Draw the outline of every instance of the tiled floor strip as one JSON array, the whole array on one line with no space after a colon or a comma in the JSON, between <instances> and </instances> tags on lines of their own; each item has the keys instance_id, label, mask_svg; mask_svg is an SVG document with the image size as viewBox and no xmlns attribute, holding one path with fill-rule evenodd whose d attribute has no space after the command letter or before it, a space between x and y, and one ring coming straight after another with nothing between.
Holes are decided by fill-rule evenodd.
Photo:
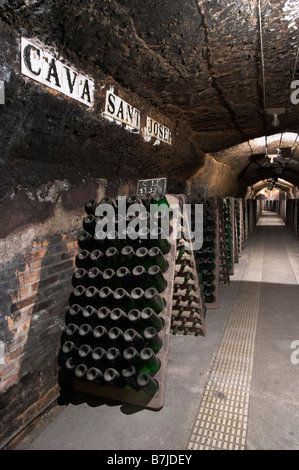
<instances>
[{"instance_id":1,"label":"tiled floor strip","mask_svg":"<svg viewBox=\"0 0 299 470\"><path fill-rule=\"evenodd\" d=\"M263 259L264 242L262 237L256 239L255 245L251 254L236 296L232 311L225 328L224 335L216 355L189 441L187 448L191 450L214 450L218 449L237 450L245 450L249 401L253 362L253 356L259 303L260 287Z\"/></svg>"}]
</instances>

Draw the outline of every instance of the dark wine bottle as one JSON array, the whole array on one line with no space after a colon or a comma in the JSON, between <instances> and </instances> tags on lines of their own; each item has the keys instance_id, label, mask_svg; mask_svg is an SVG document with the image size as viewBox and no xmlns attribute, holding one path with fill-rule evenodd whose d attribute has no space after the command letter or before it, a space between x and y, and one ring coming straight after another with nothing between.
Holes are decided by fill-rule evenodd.
<instances>
[{"instance_id":1,"label":"dark wine bottle","mask_svg":"<svg viewBox=\"0 0 299 470\"><path fill-rule=\"evenodd\" d=\"M87 275L88 280L88 284L97 288L101 287L102 285L102 272L99 268L95 267L92 267L88 272L88 277Z\"/></svg>"},{"instance_id":2,"label":"dark wine bottle","mask_svg":"<svg viewBox=\"0 0 299 470\"><path fill-rule=\"evenodd\" d=\"M105 269L105 260L106 262L104 255L102 251L98 249L94 250L90 253L90 260L93 266L101 270Z\"/></svg>"},{"instance_id":3,"label":"dark wine bottle","mask_svg":"<svg viewBox=\"0 0 299 470\"><path fill-rule=\"evenodd\" d=\"M125 330L124 335L123 335L128 347L133 347L139 350L143 348L144 348L145 344L144 338L135 330L132 328L128 328L130 329Z\"/></svg>"},{"instance_id":4,"label":"dark wine bottle","mask_svg":"<svg viewBox=\"0 0 299 470\"><path fill-rule=\"evenodd\" d=\"M121 388L126 386L126 381L115 368L109 368L105 370L104 375L104 379L106 383L110 385L114 385Z\"/></svg>"},{"instance_id":5,"label":"dark wine bottle","mask_svg":"<svg viewBox=\"0 0 299 470\"><path fill-rule=\"evenodd\" d=\"M144 330L143 335L145 340L148 344L148 346L156 352L157 352L161 349L162 345L162 340L158 333L158 331L153 327L148 327Z\"/></svg>"},{"instance_id":6,"label":"dark wine bottle","mask_svg":"<svg viewBox=\"0 0 299 470\"><path fill-rule=\"evenodd\" d=\"M123 357L127 365L134 365L136 369L140 369L142 367L143 363L141 359L138 351L133 347L127 347L123 352Z\"/></svg>"},{"instance_id":7,"label":"dark wine bottle","mask_svg":"<svg viewBox=\"0 0 299 470\"><path fill-rule=\"evenodd\" d=\"M80 285L73 290L73 291L70 296L70 304L77 304L81 306L82 307L86 306L88 304L86 296L86 289L84 286Z\"/></svg>"},{"instance_id":8,"label":"dark wine bottle","mask_svg":"<svg viewBox=\"0 0 299 470\"><path fill-rule=\"evenodd\" d=\"M81 325L78 332L81 339L83 343L88 342L89 339L93 338L93 328L88 324L86 323Z\"/></svg>"},{"instance_id":9,"label":"dark wine bottle","mask_svg":"<svg viewBox=\"0 0 299 470\"><path fill-rule=\"evenodd\" d=\"M110 268L107 268L103 271L102 276L103 287L109 287L113 289L115 285L116 279L116 274L114 270Z\"/></svg>"},{"instance_id":10,"label":"dark wine bottle","mask_svg":"<svg viewBox=\"0 0 299 470\"><path fill-rule=\"evenodd\" d=\"M98 296L100 304L109 308L113 308L114 307L116 303L114 297L114 293L110 287L102 287L99 292L99 296Z\"/></svg>"},{"instance_id":11,"label":"dark wine bottle","mask_svg":"<svg viewBox=\"0 0 299 470\"><path fill-rule=\"evenodd\" d=\"M151 247L148 252L149 260L150 258L151 265L158 265L163 273L167 271L169 266L169 263L168 263L159 247Z\"/></svg>"},{"instance_id":12,"label":"dark wine bottle","mask_svg":"<svg viewBox=\"0 0 299 470\"><path fill-rule=\"evenodd\" d=\"M131 309L128 313L128 319L134 329L138 329L141 325L141 313L139 309L133 308L135 309Z\"/></svg>"},{"instance_id":13,"label":"dark wine bottle","mask_svg":"<svg viewBox=\"0 0 299 470\"><path fill-rule=\"evenodd\" d=\"M106 327L102 325L98 325L94 328L93 333L93 335L96 340L102 344L104 344L106 340L107 342L108 336L108 332Z\"/></svg>"},{"instance_id":14,"label":"dark wine bottle","mask_svg":"<svg viewBox=\"0 0 299 470\"><path fill-rule=\"evenodd\" d=\"M111 321L120 327L124 327L128 326L129 323L128 316L122 309L118 308L114 308L111 312L110 317Z\"/></svg>"},{"instance_id":15,"label":"dark wine bottle","mask_svg":"<svg viewBox=\"0 0 299 470\"><path fill-rule=\"evenodd\" d=\"M167 281L164 277L162 271L160 267L156 265L154 265L149 268L147 272L150 286L155 288L160 293L164 291L167 287Z\"/></svg>"},{"instance_id":16,"label":"dark wine bottle","mask_svg":"<svg viewBox=\"0 0 299 470\"><path fill-rule=\"evenodd\" d=\"M111 347L107 350L106 355L106 360L107 360L109 364L119 366L123 364L123 360L122 355L120 351L117 347Z\"/></svg>"},{"instance_id":17,"label":"dark wine bottle","mask_svg":"<svg viewBox=\"0 0 299 470\"><path fill-rule=\"evenodd\" d=\"M87 270L87 271L92 267L92 263L90 259L90 254L88 250L80 250L75 259L75 263L77 268L83 268Z\"/></svg>"},{"instance_id":18,"label":"dark wine bottle","mask_svg":"<svg viewBox=\"0 0 299 470\"><path fill-rule=\"evenodd\" d=\"M82 379L84 379L87 371L88 369L86 365L84 364L78 364L76 367L74 372L76 377Z\"/></svg>"},{"instance_id":19,"label":"dark wine bottle","mask_svg":"<svg viewBox=\"0 0 299 470\"><path fill-rule=\"evenodd\" d=\"M83 268L80 268L76 270L72 277L72 285L74 288L78 286L78 285L82 285L85 287L89 285L88 272L88 271Z\"/></svg>"},{"instance_id":20,"label":"dark wine bottle","mask_svg":"<svg viewBox=\"0 0 299 470\"><path fill-rule=\"evenodd\" d=\"M95 367L92 367L88 369L86 373L86 379L89 383L90 382L97 384L103 384L105 383L104 376L103 372L99 369Z\"/></svg>"},{"instance_id":21,"label":"dark wine bottle","mask_svg":"<svg viewBox=\"0 0 299 470\"><path fill-rule=\"evenodd\" d=\"M135 390L139 390L141 388L140 387L137 382L137 372L134 366L133 365L125 369L122 369L121 373L127 384L127 385Z\"/></svg>"},{"instance_id":22,"label":"dark wine bottle","mask_svg":"<svg viewBox=\"0 0 299 470\"><path fill-rule=\"evenodd\" d=\"M121 267L117 269L116 274L116 287L121 287L127 290L129 290L131 288L132 282L131 273L129 269L125 266L121 266Z\"/></svg>"},{"instance_id":23,"label":"dark wine bottle","mask_svg":"<svg viewBox=\"0 0 299 470\"><path fill-rule=\"evenodd\" d=\"M153 309L149 308L144 308L141 312L141 320L144 327L152 326L152 327L156 328L157 332L163 329L163 323L161 318L157 315Z\"/></svg>"},{"instance_id":24,"label":"dark wine bottle","mask_svg":"<svg viewBox=\"0 0 299 470\"><path fill-rule=\"evenodd\" d=\"M157 393L159 386L158 387L158 382L149 374L145 372L142 372L142 373L138 375L137 380L138 385L145 391L149 394L151 395L155 395Z\"/></svg>"},{"instance_id":25,"label":"dark wine bottle","mask_svg":"<svg viewBox=\"0 0 299 470\"><path fill-rule=\"evenodd\" d=\"M139 307L143 306L144 302L144 290L138 286L131 291L131 296L134 303L137 307Z\"/></svg>"},{"instance_id":26,"label":"dark wine bottle","mask_svg":"<svg viewBox=\"0 0 299 470\"><path fill-rule=\"evenodd\" d=\"M98 365L103 364L106 358L106 350L101 347L97 347L93 349L92 354L92 360Z\"/></svg>"},{"instance_id":27,"label":"dark wine bottle","mask_svg":"<svg viewBox=\"0 0 299 470\"><path fill-rule=\"evenodd\" d=\"M66 341L71 341L75 343L76 345L76 343L79 338L79 331L80 327L77 324L71 323L69 324L68 324L64 331L63 337L65 340Z\"/></svg>"},{"instance_id":28,"label":"dark wine bottle","mask_svg":"<svg viewBox=\"0 0 299 470\"><path fill-rule=\"evenodd\" d=\"M76 357L78 353L78 348L75 344L75 343L71 341L67 341L62 345L62 349L63 353L71 357Z\"/></svg>"},{"instance_id":29,"label":"dark wine bottle","mask_svg":"<svg viewBox=\"0 0 299 470\"><path fill-rule=\"evenodd\" d=\"M135 287L140 286L142 286L143 289L147 289L145 288L149 287L149 282L148 275L145 269L142 265L137 265L139 266L135 266L132 271L132 282Z\"/></svg>"},{"instance_id":30,"label":"dark wine bottle","mask_svg":"<svg viewBox=\"0 0 299 470\"><path fill-rule=\"evenodd\" d=\"M92 200L87 201L85 205L85 210L87 214L91 214L95 215L95 212L98 205L98 204L99 203L92 199Z\"/></svg>"},{"instance_id":31,"label":"dark wine bottle","mask_svg":"<svg viewBox=\"0 0 299 470\"><path fill-rule=\"evenodd\" d=\"M67 325L71 323L74 323L78 325L81 323L82 323L83 319L82 315L83 309L79 304L73 304L69 306L67 310L66 315L65 321Z\"/></svg>"},{"instance_id":32,"label":"dark wine bottle","mask_svg":"<svg viewBox=\"0 0 299 470\"><path fill-rule=\"evenodd\" d=\"M84 230L79 236L78 239L78 243L79 247L83 250L87 249L90 253L91 252L94 246L94 243L93 236L89 233Z\"/></svg>"},{"instance_id":33,"label":"dark wine bottle","mask_svg":"<svg viewBox=\"0 0 299 470\"><path fill-rule=\"evenodd\" d=\"M160 360L155 353L151 348L145 348L141 350L140 354L140 358L143 362L143 366L147 368L149 372L156 372L160 369L161 365L161 361Z\"/></svg>"},{"instance_id":34,"label":"dark wine bottle","mask_svg":"<svg viewBox=\"0 0 299 470\"><path fill-rule=\"evenodd\" d=\"M155 227L157 228L153 228L150 232L150 238L152 246L158 246L164 255L168 253L169 253L171 245L170 244L163 229L160 227Z\"/></svg>"},{"instance_id":35,"label":"dark wine bottle","mask_svg":"<svg viewBox=\"0 0 299 470\"><path fill-rule=\"evenodd\" d=\"M147 269L149 268L151 264L148 254L148 250L147 248L142 246L137 249L135 254L137 261L137 265L140 265Z\"/></svg>"},{"instance_id":36,"label":"dark wine bottle","mask_svg":"<svg viewBox=\"0 0 299 470\"><path fill-rule=\"evenodd\" d=\"M124 334L122 330L120 328L116 327L113 327L109 329L108 336L109 340L118 346L121 347L126 345L124 338Z\"/></svg>"},{"instance_id":37,"label":"dark wine bottle","mask_svg":"<svg viewBox=\"0 0 299 470\"><path fill-rule=\"evenodd\" d=\"M87 359L91 358L92 353L92 349L90 345L86 344L82 344L79 349L78 351L78 355L81 361L85 362Z\"/></svg>"},{"instance_id":38,"label":"dark wine bottle","mask_svg":"<svg viewBox=\"0 0 299 470\"><path fill-rule=\"evenodd\" d=\"M87 305L83 310L82 312L82 316L85 323L92 324L98 323L97 322L97 309L91 305Z\"/></svg>"},{"instance_id":39,"label":"dark wine bottle","mask_svg":"<svg viewBox=\"0 0 299 470\"><path fill-rule=\"evenodd\" d=\"M153 309L156 313L160 313L164 309L165 303L164 305L164 300L159 294L156 289L152 288L147 288L144 295L145 299L145 307L149 307Z\"/></svg>"},{"instance_id":40,"label":"dark wine bottle","mask_svg":"<svg viewBox=\"0 0 299 470\"><path fill-rule=\"evenodd\" d=\"M67 359L64 365L66 369L70 372L74 372L77 365L78 364L76 359L73 357L71 357Z\"/></svg>"},{"instance_id":41,"label":"dark wine bottle","mask_svg":"<svg viewBox=\"0 0 299 470\"><path fill-rule=\"evenodd\" d=\"M95 307L99 306L99 293L100 291L94 286L90 286L86 289L85 294L87 301L87 305L89 305Z\"/></svg>"},{"instance_id":42,"label":"dark wine bottle","mask_svg":"<svg viewBox=\"0 0 299 470\"><path fill-rule=\"evenodd\" d=\"M117 288L114 292L113 294L116 307L119 306L127 310L134 308L134 303L130 295L125 289L121 288Z\"/></svg>"},{"instance_id":43,"label":"dark wine bottle","mask_svg":"<svg viewBox=\"0 0 299 470\"><path fill-rule=\"evenodd\" d=\"M92 237L94 234L95 230L96 220L95 215L91 214L90 214L83 218L83 226L84 230L90 234Z\"/></svg>"},{"instance_id":44,"label":"dark wine bottle","mask_svg":"<svg viewBox=\"0 0 299 470\"><path fill-rule=\"evenodd\" d=\"M123 264L125 266L129 269L133 269L136 265L137 260L136 260L135 256L135 252L133 247L129 245L127 245L122 248L121 253Z\"/></svg>"},{"instance_id":45,"label":"dark wine bottle","mask_svg":"<svg viewBox=\"0 0 299 470\"><path fill-rule=\"evenodd\" d=\"M111 311L108 307L104 306L103 306L99 308L97 312L97 317L100 323L106 324L105 325L110 323L110 319Z\"/></svg>"}]
</instances>

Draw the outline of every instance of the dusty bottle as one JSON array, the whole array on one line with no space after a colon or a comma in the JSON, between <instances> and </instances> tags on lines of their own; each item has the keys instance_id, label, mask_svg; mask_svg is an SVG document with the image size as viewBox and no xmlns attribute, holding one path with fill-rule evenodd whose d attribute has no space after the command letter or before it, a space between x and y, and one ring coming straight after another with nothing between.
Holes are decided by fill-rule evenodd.
<instances>
[{"instance_id":1,"label":"dusty bottle","mask_svg":"<svg viewBox=\"0 0 299 470\"><path fill-rule=\"evenodd\" d=\"M101 347L97 347L93 349L92 354L92 359L97 365L100 364L104 363L104 362L106 358L106 350Z\"/></svg>"},{"instance_id":2,"label":"dusty bottle","mask_svg":"<svg viewBox=\"0 0 299 470\"><path fill-rule=\"evenodd\" d=\"M87 214L93 214L94 216L97 206L98 206L98 202L94 201L96 200L91 199L85 203L85 210Z\"/></svg>"},{"instance_id":3,"label":"dusty bottle","mask_svg":"<svg viewBox=\"0 0 299 470\"><path fill-rule=\"evenodd\" d=\"M128 309L134 308L134 303L130 295L125 289L121 288L117 288L113 293L115 305L117 306L121 306L121 308Z\"/></svg>"},{"instance_id":4,"label":"dusty bottle","mask_svg":"<svg viewBox=\"0 0 299 470\"><path fill-rule=\"evenodd\" d=\"M72 285L73 287L77 287L78 285L89 286L88 271L83 268L80 268L76 270L72 277Z\"/></svg>"},{"instance_id":5,"label":"dusty bottle","mask_svg":"<svg viewBox=\"0 0 299 470\"><path fill-rule=\"evenodd\" d=\"M76 367L74 372L76 377L82 379L84 378L88 369L86 365L84 364L78 364Z\"/></svg>"},{"instance_id":6,"label":"dusty bottle","mask_svg":"<svg viewBox=\"0 0 299 470\"><path fill-rule=\"evenodd\" d=\"M104 379L107 384L114 385L121 388L126 386L126 381L115 368L109 368L105 370L104 375Z\"/></svg>"},{"instance_id":7,"label":"dusty bottle","mask_svg":"<svg viewBox=\"0 0 299 470\"><path fill-rule=\"evenodd\" d=\"M85 249L91 252L94 246L93 236L89 233L85 231L84 231L79 235L78 239L78 243L79 247L83 250Z\"/></svg>"},{"instance_id":8,"label":"dusty bottle","mask_svg":"<svg viewBox=\"0 0 299 470\"><path fill-rule=\"evenodd\" d=\"M133 347L129 347L123 350L123 357L125 361L128 365L134 365L137 369L141 368L143 364L138 351Z\"/></svg>"},{"instance_id":9,"label":"dusty bottle","mask_svg":"<svg viewBox=\"0 0 299 470\"><path fill-rule=\"evenodd\" d=\"M66 316L65 321L67 325L71 323L79 324L82 323L83 319L82 315L83 309L79 304L73 304L67 308Z\"/></svg>"},{"instance_id":10,"label":"dusty bottle","mask_svg":"<svg viewBox=\"0 0 299 470\"><path fill-rule=\"evenodd\" d=\"M88 250L84 249L85 250L80 250L75 259L75 263L77 268L83 268L87 270L87 271L92 267L92 263L90 259L90 253Z\"/></svg>"},{"instance_id":11,"label":"dusty bottle","mask_svg":"<svg viewBox=\"0 0 299 470\"><path fill-rule=\"evenodd\" d=\"M114 270L111 268L107 268L103 271L102 276L103 287L109 287L113 289L115 285L116 279L116 275L115 270Z\"/></svg>"},{"instance_id":12,"label":"dusty bottle","mask_svg":"<svg viewBox=\"0 0 299 470\"><path fill-rule=\"evenodd\" d=\"M138 350L142 349L145 345L145 343L144 339L137 331L132 328L130 328L124 331L124 339L126 342L126 346L129 347L133 347L137 349Z\"/></svg>"},{"instance_id":13,"label":"dusty bottle","mask_svg":"<svg viewBox=\"0 0 299 470\"><path fill-rule=\"evenodd\" d=\"M90 214L83 218L83 227L86 232L93 236L95 231L96 220L95 215L91 214Z\"/></svg>"},{"instance_id":14,"label":"dusty bottle","mask_svg":"<svg viewBox=\"0 0 299 470\"><path fill-rule=\"evenodd\" d=\"M94 287L98 288L102 286L102 272L99 268L95 267L92 267L88 272L87 278L88 280L88 285L94 286Z\"/></svg>"},{"instance_id":15,"label":"dusty bottle","mask_svg":"<svg viewBox=\"0 0 299 470\"><path fill-rule=\"evenodd\" d=\"M145 299L145 308L148 307L152 308L156 313L161 313L164 308L164 300L159 294L156 289L152 288L147 288L144 295Z\"/></svg>"},{"instance_id":16,"label":"dusty bottle","mask_svg":"<svg viewBox=\"0 0 299 470\"><path fill-rule=\"evenodd\" d=\"M86 373L86 380L93 383L98 384L103 384L105 383L104 379L104 375L101 370L95 367L92 367L88 369Z\"/></svg>"},{"instance_id":17,"label":"dusty bottle","mask_svg":"<svg viewBox=\"0 0 299 470\"><path fill-rule=\"evenodd\" d=\"M78 348L75 344L75 343L71 341L67 341L62 345L62 349L63 353L67 354L67 355L75 357L78 353Z\"/></svg>"},{"instance_id":18,"label":"dusty bottle","mask_svg":"<svg viewBox=\"0 0 299 470\"><path fill-rule=\"evenodd\" d=\"M82 344L84 345L81 345L78 351L78 355L83 362L84 362L89 358L91 358L92 350L91 346L87 344Z\"/></svg>"},{"instance_id":19,"label":"dusty bottle","mask_svg":"<svg viewBox=\"0 0 299 470\"><path fill-rule=\"evenodd\" d=\"M105 257L102 251L98 249L94 250L90 253L90 260L93 266L101 270L105 269Z\"/></svg>"},{"instance_id":20,"label":"dusty bottle","mask_svg":"<svg viewBox=\"0 0 299 470\"><path fill-rule=\"evenodd\" d=\"M144 290L138 286L131 291L131 296L134 303L137 307L142 307L144 303Z\"/></svg>"},{"instance_id":21,"label":"dusty bottle","mask_svg":"<svg viewBox=\"0 0 299 470\"><path fill-rule=\"evenodd\" d=\"M161 318L157 315L153 309L146 307L148 308L144 308L141 312L141 317L142 323L145 328L149 326L155 327L157 331L163 330L163 323Z\"/></svg>"},{"instance_id":22,"label":"dusty bottle","mask_svg":"<svg viewBox=\"0 0 299 470\"><path fill-rule=\"evenodd\" d=\"M163 275L162 271L160 267L156 265L154 265L149 268L147 272L150 286L156 288L159 293L163 292L167 287L167 282Z\"/></svg>"},{"instance_id":23,"label":"dusty bottle","mask_svg":"<svg viewBox=\"0 0 299 470\"><path fill-rule=\"evenodd\" d=\"M158 331L153 327L148 327L144 330L143 335L145 340L148 344L150 348L157 352L161 349L162 345L162 340L158 333Z\"/></svg>"},{"instance_id":24,"label":"dusty bottle","mask_svg":"<svg viewBox=\"0 0 299 470\"><path fill-rule=\"evenodd\" d=\"M160 359L157 356L154 351L150 348L143 348L140 353L140 357L143 363L143 366L147 368L149 372L156 372L160 369L161 363Z\"/></svg>"},{"instance_id":25,"label":"dusty bottle","mask_svg":"<svg viewBox=\"0 0 299 470\"><path fill-rule=\"evenodd\" d=\"M150 258L151 265L158 265L163 273L167 271L169 266L169 264L165 258L160 248L156 246L157 247L151 247L148 252L149 260Z\"/></svg>"},{"instance_id":26,"label":"dusty bottle","mask_svg":"<svg viewBox=\"0 0 299 470\"><path fill-rule=\"evenodd\" d=\"M123 369L122 369L121 373L123 378L125 379L128 385L129 386L134 389L137 390L141 389L140 388L137 382L137 372L134 366L133 365L127 368Z\"/></svg>"},{"instance_id":27,"label":"dusty bottle","mask_svg":"<svg viewBox=\"0 0 299 470\"><path fill-rule=\"evenodd\" d=\"M106 359L110 365L111 364L118 366L116 365L122 365L122 356L120 350L116 347L111 347L107 350L106 355Z\"/></svg>"},{"instance_id":28,"label":"dusty bottle","mask_svg":"<svg viewBox=\"0 0 299 470\"><path fill-rule=\"evenodd\" d=\"M135 287L139 286L145 289L149 286L149 281L147 273L145 269L142 265L138 265L133 268L132 273L132 282Z\"/></svg>"},{"instance_id":29,"label":"dusty bottle","mask_svg":"<svg viewBox=\"0 0 299 470\"><path fill-rule=\"evenodd\" d=\"M99 292L99 296L98 294L100 305L105 306L109 308L113 308L115 305L114 293L110 287L102 287Z\"/></svg>"},{"instance_id":30,"label":"dusty bottle","mask_svg":"<svg viewBox=\"0 0 299 470\"><path fill-rule=\"evenodd\" d=\"M142 373L137 376L137 382L139 386L149 394L151 395L155 395L157 393L159 386L158 387L158 382L149 374L145 372Z\"/></svg>"}]
</instances>

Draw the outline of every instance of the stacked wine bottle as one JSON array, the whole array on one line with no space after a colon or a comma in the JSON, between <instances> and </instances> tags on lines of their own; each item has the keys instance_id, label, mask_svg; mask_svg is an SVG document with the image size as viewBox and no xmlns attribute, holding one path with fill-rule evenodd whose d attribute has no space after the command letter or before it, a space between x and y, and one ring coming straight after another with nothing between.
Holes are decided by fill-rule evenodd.
<instances>
[{"instance_id":1,"label":"stacked wine bottle","mask_svg":"<svg viewBox=\"0 0 299 470\"><path fill-rule=\"evenodd\" d=\"M194 215L194 207L191 207L191 226L185 225L180 227L181 238L177 242L177 247L175 265L171 322L171 330L173 335L179 334L201 336L205 336L205 312L206 308L204 303L203 286L198 278L193 250L190 241L201 236L195 232ZM192 231L193 237L191 236Z\"/></svg>"},{"instance_id":2,"label":"stacked wine bottle","mask_svg":"<svg viewBox=\"0 0 299 470\"><path fill-rule=\"evenodd\" d=\"M203 286L203 298L207 308L217 300L217 285L218 281L217 262L216 257L219 256L218 238L217 229L218 231L217 220L217 205L213 198L207 198L200 201L203 206L203 243L201 249L197 250L195 253L196 266L199 278Z\"/></svg>"},{"instance_id":3,"label":"stacked wine bottle","mask_svg":"<svg viewBox=\"0 0 299 470\"><path fill-rule=\"evenodd\" d=\"M60 363L64 369L79 379L99 385L112 385L118 388L129 388L137 391L142 390L152 396L159 390L159 383L155 377L161 366L159 352L163 346L162 333L164 326L163 312L166 302L162 294L167 287L166 273L169 266L166 256L170 249L169 240L162 234L161 221L165 216L165 211L158 209L166 202L165 195L150 196L146 195L142 200L132 197L126 198L125 238L120 237L118 230L124 226L123 216L118 212L118 199L103 198L100 202L88 201L85 206L86 216L83 221L83 229L78 238L79 251L76 260L76 268L72 280L73 289L65 319L65 327L61 340ZM108 204L113 205L115 230L104 237L95 229L100 218L96 215L97 204ZM130 222L137 217L133 210L130 214L130 206L135 202L143 204L144 210L141 215L146 219L146 229L143 225L134 239L129 233ZM149 211L152 204L157 205L157 211Z\"/></svg>"},{"instance_id":4,"label":"stacked wine bottle","mask_svg":"<svg viewBox=\"0 0 299 470\"><path fill-rule=\"evenodd\" d=\"M229 271L232 275L233 272L234 258L233 232L234 228L234 223L232 213L231 201L230 198L224 198L223 201L223 208L224 224L226 244L227 251L227 255Z\"/></svg>"}]
</instances>

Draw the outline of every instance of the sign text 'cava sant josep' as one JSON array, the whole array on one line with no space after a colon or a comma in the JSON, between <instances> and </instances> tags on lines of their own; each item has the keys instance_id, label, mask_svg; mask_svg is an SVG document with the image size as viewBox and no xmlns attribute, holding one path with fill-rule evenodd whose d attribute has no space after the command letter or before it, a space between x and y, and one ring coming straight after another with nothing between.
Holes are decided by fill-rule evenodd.
<instances>
[{"instance_id":1,"label":"sign text 'cava sant josep'","mask_svg":"<svg viewBox=\"0 0 299 470\"><path fill-rule=\"evenodd\" d=\"M104 114L131 127L135 129L140 130L140 111L129 104L116 95L111 91L107 90L106 95L105 111Z\"/></svg>"},{"instance_id":2,"label":"sign text 'cava sant josep'","mask_svg":"<svg viewBox=\"0 0 299 470\"><path fill-rule=\"evenodd\" d=\"M151 118L147 116L146 126L147 124L147 133L157 139L172 145L172 134L170 129L163 125L155 121Z\"/></svg>"},{"instance_id":3,"label":"sign text 'cava sant josep'","mask_svg":"<svg viewBox=\"0 0 299 470\"><path fill-rule=\"evenodd\" d=\"M43 84L91 107L94 103L94 82L87 77L66 65L44 50L25 38L21 38L21 73L26 76Z\"/></svg>"}]
</instances>

